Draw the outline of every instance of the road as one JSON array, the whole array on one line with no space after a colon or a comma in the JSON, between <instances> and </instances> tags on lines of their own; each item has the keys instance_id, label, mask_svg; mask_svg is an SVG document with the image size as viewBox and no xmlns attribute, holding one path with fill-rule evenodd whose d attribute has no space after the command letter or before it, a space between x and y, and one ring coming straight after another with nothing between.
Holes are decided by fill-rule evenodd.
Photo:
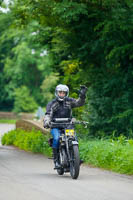
<instances>
[{"instance_id":1,"label":"road","mask_svg":"<svg viewBox=\"0 0 133 200\"><path fill-rule=\"evenodd\" d=\"M108 200L133 200L133 177L131 176L121 175L107 171L101 170L97 168L92 168L82 165L79 178L77 180L73 180L68 173L62 176L57 175L56 171L53 170L53 164L51 160L39 154L35 154L21 150L16 149L15 147L7 146L0 146L0 200L69 200ZM9 129L15 128L10 125L0 125L0 133L4 134L3 133Z\"/></svg>"}]
</instances>

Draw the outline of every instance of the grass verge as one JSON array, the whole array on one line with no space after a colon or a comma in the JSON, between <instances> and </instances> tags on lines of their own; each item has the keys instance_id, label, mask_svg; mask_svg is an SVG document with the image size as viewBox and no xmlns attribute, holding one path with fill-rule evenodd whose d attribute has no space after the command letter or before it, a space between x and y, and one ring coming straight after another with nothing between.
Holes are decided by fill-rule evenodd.
<instances>
[{"instance_id":1,"label":"grass verge","mask_svg":"<svg viewBox=\"0 0 133 200\"><path fill-rule=\"evenodd\" d=\"M79 144L80 154L81 158L83 159L85 163L90 164L94 166L109 170L123 174L133 175L133 140L126 141L124 144L120 143L119 139L117 140L101 140L87 141L80 140Z\"/></svg>"},{"instance_id":2,"label":"grass verge","mask_svg":"<svg viewBox=\"0 0 133 200\"><path fill-rule=\"evenodd\" d=\"M0 123L15 124L17 120L5 119L0 119Z\"/></svg>"}]
</instances>

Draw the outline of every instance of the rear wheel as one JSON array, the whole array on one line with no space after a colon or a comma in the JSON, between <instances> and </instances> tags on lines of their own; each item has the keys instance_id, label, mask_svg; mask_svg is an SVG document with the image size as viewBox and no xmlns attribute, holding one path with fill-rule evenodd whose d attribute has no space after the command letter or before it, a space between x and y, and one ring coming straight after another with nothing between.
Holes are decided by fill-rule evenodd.
<instances>
[{"instance_id":1,"label":"rear wheel","mask_svg":"<svg viewBox=\"0 0 133 200\"><path fill-rule=\"evenodd\" d=\"M59 159L59 163L61 167L58 169L57 168L57 172L59 175L63 175L64 173L64 167L67 161L66 158L67 160L65 150L63 147L61 150L60 148L59 156L58 161Z\"/></svg>"},{"instance_id":2,"label":"rear wheel","mask_svg":"<svg viewBox=\"0 0 133 200\"><path fill-rule=\"evenodd\" d=\"M80 167L80 163L79 152L78 145L74 145L70 151L71 162L70 163L70 172L71 176L73 179L77 179L79 175Z\"/></svg>"},{"instance_id":3,"label":"rear wheel","mask_svg":"<svg viewBox=\"0 0 133 200\"><path fill-rule=\"evenodd\" d=\"M63 168L67 166L67 157L66 152L64 148L62 148L59 155L60 159L59 157L60 163Z\"/></svg>"}]
</instances>

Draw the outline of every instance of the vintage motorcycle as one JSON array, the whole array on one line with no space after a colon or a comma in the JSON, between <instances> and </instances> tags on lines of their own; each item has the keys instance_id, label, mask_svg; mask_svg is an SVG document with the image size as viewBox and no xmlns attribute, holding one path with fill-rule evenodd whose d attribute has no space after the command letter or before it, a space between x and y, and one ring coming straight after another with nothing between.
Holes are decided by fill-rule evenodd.
<instances>
[{"instance_id":1,"label":"vintage motorcycle","mask_svg":"<svg viewBox=\"0 0 133 200\"><path fill-rule=\"evenodd\" d=\"M77 123L81 123L81 122L73 120L74 119L64 118L55 118L51 124L51 128L56 128L58 127L61 131L60 137L59 140L59 148L58 157L58 161L60 165L60 168L57 169L57 173L60 175L62 175L67 172L70 172L70 174L73 179L77 179L79 175L80 167L80 160L79 151L78 142L75 130L74 129L74 125Z\"/></svg>"}]
</instances>

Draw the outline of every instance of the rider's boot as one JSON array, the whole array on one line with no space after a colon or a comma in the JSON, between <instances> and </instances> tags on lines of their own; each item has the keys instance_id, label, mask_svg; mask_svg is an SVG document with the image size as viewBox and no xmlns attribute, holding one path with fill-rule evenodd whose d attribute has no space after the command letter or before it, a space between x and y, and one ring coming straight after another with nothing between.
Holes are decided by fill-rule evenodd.
<instances>
[{"instance_id":1,"label":"rider's boot","mask_svg":"<svg viewBox=\"0 0 133 200\"><path fill-rule=\"evenodd\" d=\"M60 168L60 165L58 159L58 150L55 148L53 148L53 155L55 167L53 168L56 169Z\"/></svg>"}]
</instances>

